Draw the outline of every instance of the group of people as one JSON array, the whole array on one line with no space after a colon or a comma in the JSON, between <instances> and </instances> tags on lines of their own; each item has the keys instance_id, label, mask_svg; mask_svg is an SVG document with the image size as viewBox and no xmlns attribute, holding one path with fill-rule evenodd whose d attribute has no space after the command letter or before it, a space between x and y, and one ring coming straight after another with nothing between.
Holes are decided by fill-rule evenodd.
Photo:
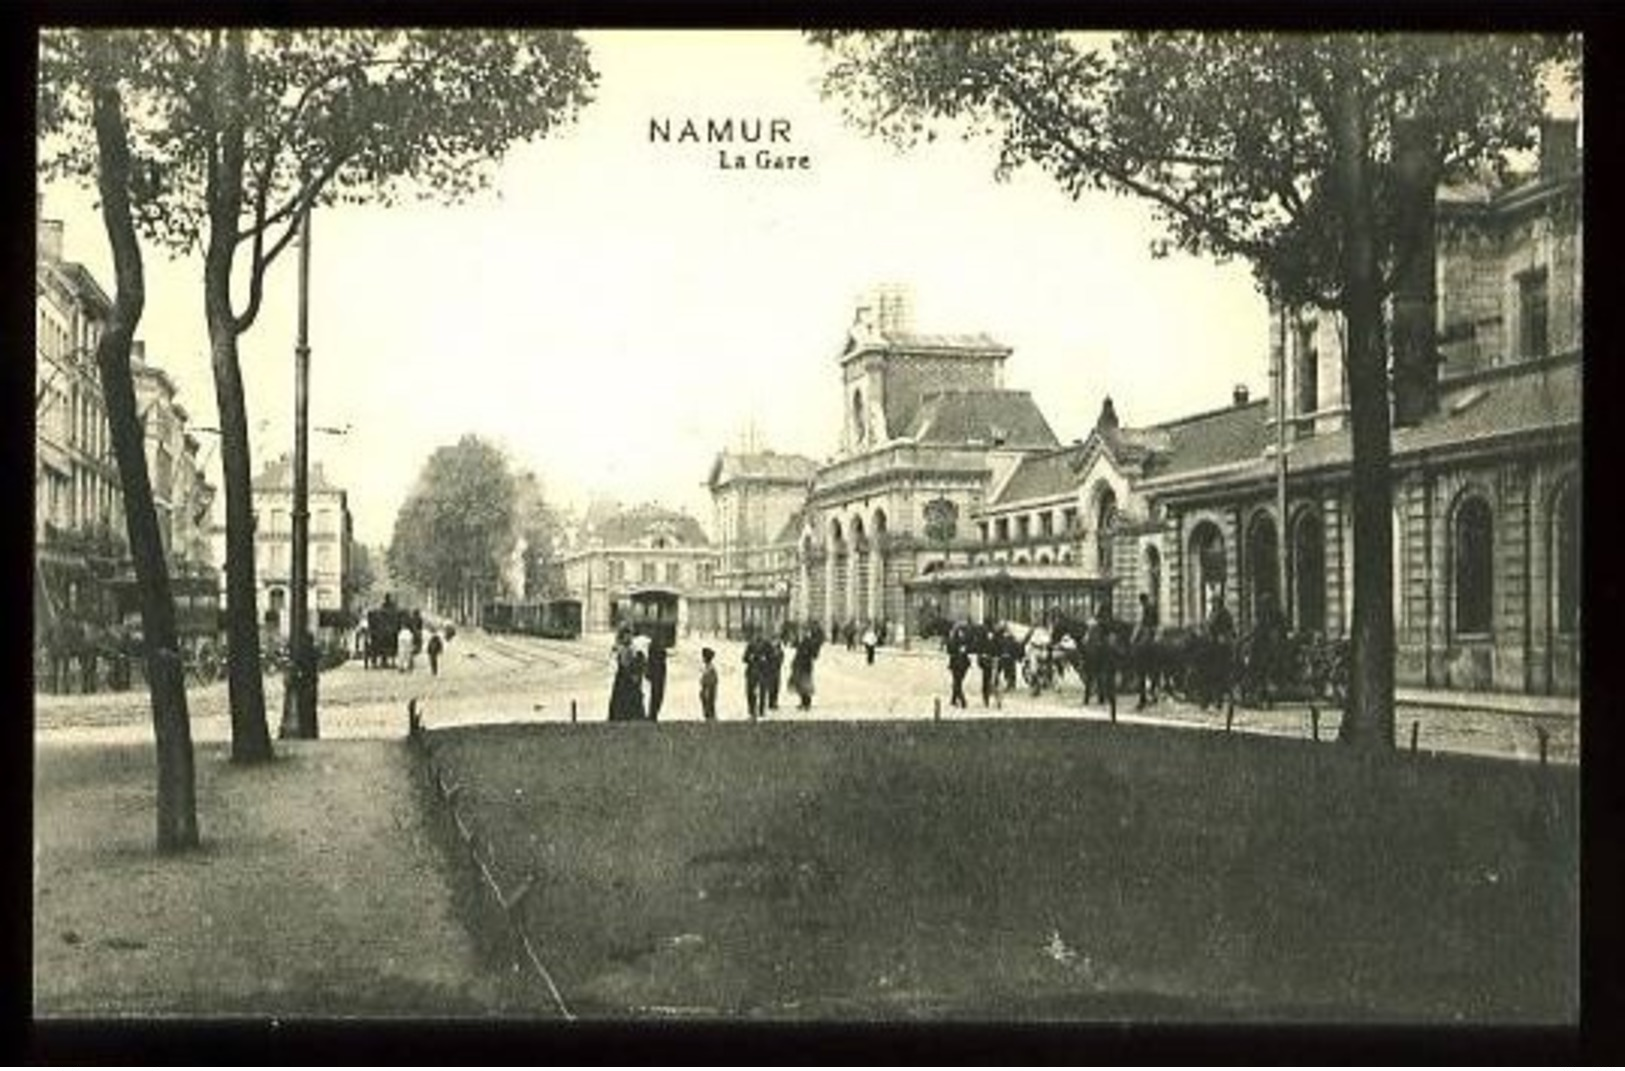
<instances>
[{"instance_id":1,"label":"group of people","mask_svg":"<svg viewBox=\"0 0 1625 1071\"><path fill-rule=\"evenodd\" d=\"M951 681L950 705L962 708L969 706L963 685L974 660L980 671L982 700L984 707L992 704L1003 680L1003 689L1013 689L1016 685L1017 667L1025 652L1026 642L1014 635L1007 624L987 622L982 624L958 623L951 628L945 642Z\"/></svg>"},{"instance_id":2,"label":"group of people","mask_svg":"<svg viewBox=\"0 0 1625 1071\"><path fill-rule=\"evenodd\" d=\"M631 625L622 624L617 630L612 653L614 672L608 715L610 721L657 720L664 703L668 658L667 647L657 639L635 636ZM647 697L644 690L645 682L648 686Z\"/></svg>"},{"instance_id":3,"label":"group of people","mask_svg":"<svg viewBox=\"0 0 1625 1071\"><path fill-rule=\"evenodd\" d=\"M1083 681L1085 704L1093 700L1115 707L1119 664L1125 640L1130 651L1154 642L1159 624L1156 605L1146 594L1140 594L1140 616L1132 632L1114 616L1110 603L1101 603L1091 624L1062 624L1053 629L1040 624L1018 637L1007 623L957 623L949 629L945 641L951 685L950 706L968 707L964 684L973 663L980 669L982 705L993 705L999 692L1016 688L1018 667L1025 661L1032 680L1039 681L1047 666L1050 680L1059 666L1074 666ZM1146 681L1142 673L1139 685L1141 705L1146 703Z\"/></svg>"},{"instance_id":4,"label":"group of people","mask_svg":"<svg viewBox=\"0 0 1625 1071\"><path fill-rule=\"evenodd\" d=\"M797 695L799 710L810 710L814 693L814 666L824 641L822 630L815 625L801 631L788 626L778 635L757 631L745 643L742 659L749 716L754 721L779 708L779 696L785 681L784 666L789 648L788 688ZM636 636L629 624L618 628L612 652L614 671L608 714L610 721L657 720L664 702L669 651L658 639ZM715 721L719 683L715 649L707 646L701 649L699 696L703 719Z\"/></svg>"}]
</instances>

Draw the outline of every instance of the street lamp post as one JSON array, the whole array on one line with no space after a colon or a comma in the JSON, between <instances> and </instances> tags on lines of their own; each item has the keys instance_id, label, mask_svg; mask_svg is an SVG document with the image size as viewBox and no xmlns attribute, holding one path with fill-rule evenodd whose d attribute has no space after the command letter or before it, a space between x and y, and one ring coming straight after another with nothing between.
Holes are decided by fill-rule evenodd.
<instances>
[{"instance_id":1,"label":"street lamp post","mask_svg":"<svg viewBox=\"0 0 1625 1071\"><path fill-rule=\"evenodd\" d=\"M309 529L308 446L309 368L310 348L308 342L310 238L310 205L306 205L300 214L299 235L297 336L295 354L295 435L293 465L293 501L291 513L290 624L290 647L285 680L283 716L279 736L285 738L315 739L319 736L315 698L316 659L309 633L308 576Z\"/></svg>"}]
</instances>

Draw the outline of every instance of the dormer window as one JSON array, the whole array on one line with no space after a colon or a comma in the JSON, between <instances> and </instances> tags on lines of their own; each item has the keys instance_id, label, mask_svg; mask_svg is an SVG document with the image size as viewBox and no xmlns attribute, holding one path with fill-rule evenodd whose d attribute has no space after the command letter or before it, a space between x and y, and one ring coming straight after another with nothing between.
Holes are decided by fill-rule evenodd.
<instances>
[{"instance_id":1,"label":"dormer window","mask_svg":"<svg viewBox=\"0 0 1625 1071\"><path fill-rule=\"evenodd\" d=\"M1528 359L1546 356L1549 348L1548 327L1549 288L1547 270L1543 267L1517 275L1518 307L1518 357Z\"/></svg>"}]
</instances>

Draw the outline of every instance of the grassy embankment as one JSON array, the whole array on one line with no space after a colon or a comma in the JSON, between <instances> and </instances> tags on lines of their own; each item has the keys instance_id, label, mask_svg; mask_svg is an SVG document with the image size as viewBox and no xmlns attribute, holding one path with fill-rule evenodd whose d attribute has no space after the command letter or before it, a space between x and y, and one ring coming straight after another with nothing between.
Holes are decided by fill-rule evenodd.
<instances>
[{"instance_id":1,"label":"grassy embankment","mask_svg":"<svg viewBox=\"0 0 1625 1071\"><path fill-rule=\"evenodd\" d=\"M1563 1022L1578 1016L1577 770L1423 754L1367 764L1332 744L1098 724L986 721L936 724L610 725L493 727L432 733L434 762L465 789L458 806L490 846L508 887L533 870L538 882L519 911L571 1008L581 1015L684 1014L786 1018L1148 1018Z\"/></svg>"}]
</instances>

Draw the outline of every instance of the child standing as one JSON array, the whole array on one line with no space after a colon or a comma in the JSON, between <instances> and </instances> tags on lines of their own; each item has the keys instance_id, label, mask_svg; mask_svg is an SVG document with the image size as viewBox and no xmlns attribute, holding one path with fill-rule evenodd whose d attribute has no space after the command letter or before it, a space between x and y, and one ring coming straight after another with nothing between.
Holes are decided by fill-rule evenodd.
<instances>
[{"instance_id":1,"label":"child standing","mask_svg":"<svg viewBox=\"0 0 1625 1071\"><path fill-rule=\"evenodd\" d=\"M716 720L716 699L718 688L718 678L714 663L715 651L707 646L701 652L703 665L700 677L700 699L704 720Z\"/></svg>"}]
</instances>

